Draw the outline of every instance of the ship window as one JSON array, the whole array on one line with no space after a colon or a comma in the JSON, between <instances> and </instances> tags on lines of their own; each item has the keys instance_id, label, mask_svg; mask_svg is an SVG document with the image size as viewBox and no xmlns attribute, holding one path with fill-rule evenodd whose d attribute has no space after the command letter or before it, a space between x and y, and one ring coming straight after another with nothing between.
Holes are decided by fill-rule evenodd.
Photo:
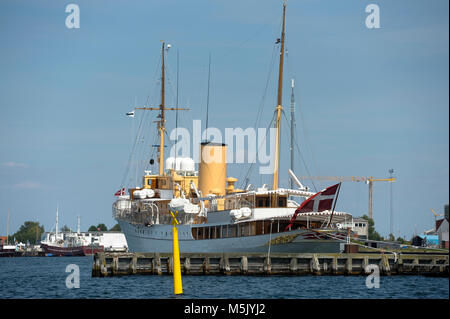
<instances>
[{"instance_id":1,"label":"ship window","mask_svg":"<svg viewBox=\"0 0 450 319\"><path fill-rule=\"evenodd\" d=\"M282 197L278 199L278 207L286 207L287 205L287 199L286 197Z\"/></svg>"},{"instance_id":2,"label":"ship window","mask_svg":"<svg viewBox=\"0 0 450 319\"><path fill-rule=\"evenodd\" d=\"M270 207L270 202L269 197L265 196L263 197L258 197L258 205L256 206L261 207Z\"/></svg>"},{"instance_id":3,"label":"ship window","mask_svg":"<svg viewBox=\"0 0 450 319\"><path fill-rule=\"evenodd\" d=\"M237 236L241 237L246 236L245 232L246 226L244 224L240 224L238 230L239 228L239 235Z\"/></svg>"},{"instance_id":4,"label":"ship window","mask_svg":"<svg viewBox=\"0 0 450 319\"><path fill-rule=\"evenodd\" d=\"M228 226L228 237L236 237L237 227L237 225L232 225Z\"/></svg>"},{"instance_id":5,"label":"ship window","mask_svg":"<svg viewBox=\"0 0 450 319\"><path fill-rule=\"evenodd\" d=\"M220 237L224 238L228 237L227 236L228 231L227 230L228 226L224 226L226 225L222 226L222 236Z\"/></svg>"}]
</instances>

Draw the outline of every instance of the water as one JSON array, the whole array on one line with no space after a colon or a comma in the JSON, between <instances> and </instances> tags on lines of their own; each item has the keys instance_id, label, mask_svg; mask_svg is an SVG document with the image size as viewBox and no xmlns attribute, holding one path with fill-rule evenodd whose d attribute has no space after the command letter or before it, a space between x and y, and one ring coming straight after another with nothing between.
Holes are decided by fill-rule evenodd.
<instances>
[{"instance_id":1,"label":"water","mask_svg":"<svg viewBox=\"0 0 450 319\"><path fill-rule=\"evenodd\" d=\"M401 299L405 298L422 299L426 298L441 299L449 299L449 278L438 278L418 276L402 276L380 277L380 288L367 289L365 276L275 276L270 277L254 276L183 276L183 293L182 298L190 299L203 298L238 298L291 299L306 298L310 299L325 298ZM138 298L174 298L173 291L173 276L161 276L143 275L116 277L91 278L92 257L20 257L18 258L0 258L0 298L77 298ZM66 271L66 267L71 264L76 264L80 270L80 287L70 289L66 287L66 279L71 273Z\"/></svg>"}]
</instances>

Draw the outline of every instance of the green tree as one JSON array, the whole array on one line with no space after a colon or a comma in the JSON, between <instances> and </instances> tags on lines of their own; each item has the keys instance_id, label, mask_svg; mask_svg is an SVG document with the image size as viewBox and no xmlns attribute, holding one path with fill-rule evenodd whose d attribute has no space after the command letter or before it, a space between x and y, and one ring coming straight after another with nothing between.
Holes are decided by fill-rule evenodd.
<instances>
[{"instance_id":1,"label":"green tree","mask_svg":"<svg viewBox=\"0 0 450 319\"><path fill-rule=\"evenodd\" d=\"M367 215L363 215L362 218L368 221L369 226L368 229L368 235L370 240L374 240L379 241L383 240L383 236L382 238L376 230L375 231L374 223L373 219L369 218Z\"/></svg>"},{"instance_id":2,"label":"green tree","mask_svg":"<svg viewBox=\"0 0 450 319\"><path fill-rule=\"evenodd\" d=\"M59 230L62 232L71 232L71 229L66 225L65 225Z\"/></svg>"},{"instance_id":3,"label":"green tree","mask_svg":"<svg viewBox=\"0 0 450 319\"><path fill-rule=\"evenodd\" d=\"M28 241L32 244L37 244L41 237L44 232L44 226L40 226L39 223L40 222L26 221L19 229L17 232L10 236L8 240L11 244L15 238L17 242L20 242L25 243Z\"/></svg>"},{"instance_id":4,"label":"green tree","mask_svg":"<svg viewBox=\"0 0 450 319\"><path fill-rule=\"evenodd\" d=\"M110 230L111 231L121 231L121 228L119 224L115 224Z\"/></svg>"},{"instance_id":5,"label":"green tree","mask_svg":"<svg viewBox=\"0 0 450 319\"><path fill-rule=\"evenodd\" d=\"M100 231L107 231L107 228L105 224L101 223L98 225L97 224L97 229L100 229Z\"/></svg>"},{"instance_id":6,"label":"green tree","mask_svg":"<svg viewBox=\"0 0 450 319\"><path fill-rule=\"evenodd\" d=\"M92 225L91 225L88 230L89 232L96 231L107 231L107 228L105 224L101 223L96 226Z\"/></svg>"}]
</instances>

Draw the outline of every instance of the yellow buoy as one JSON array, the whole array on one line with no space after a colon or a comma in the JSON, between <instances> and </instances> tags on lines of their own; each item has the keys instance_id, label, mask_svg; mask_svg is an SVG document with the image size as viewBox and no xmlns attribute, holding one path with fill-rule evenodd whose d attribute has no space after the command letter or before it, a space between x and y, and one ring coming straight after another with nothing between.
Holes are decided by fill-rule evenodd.
<instances>
[{"instance_id":1,"label":"yellow buoy","mask_svg":"<svg viewBox=\"0 0 450 319\"><path fill-rule=\"evenodd\" d=\"M182 286L181 271L180 260L179 249L179 245L177 225L179 224L176 218L177 214L178 216L178 210L175 214L171 211L172 218L173 218L172 222L173 244L173 267L174 289L174 293L175 295L182 294L183 292Z\"/></svg>"}]
</instances>

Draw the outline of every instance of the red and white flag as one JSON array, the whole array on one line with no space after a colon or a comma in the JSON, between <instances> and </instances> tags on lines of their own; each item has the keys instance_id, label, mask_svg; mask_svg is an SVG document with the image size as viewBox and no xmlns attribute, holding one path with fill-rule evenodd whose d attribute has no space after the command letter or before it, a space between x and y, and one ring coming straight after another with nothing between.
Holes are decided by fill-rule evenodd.
<instances>
[{"instance_id":1,"label":"red and white flag","mask_svg":"<svg viewBox=\"0 0 450 319\"><path fill-rule=\"evenodd\" d=\"M334 185L329 187L324 190L317 193L306 200L297 208L293 216L290 221L289 225L285 228L285 232L291 227L299 213L316 212L321 212L327 210L332 210L333 202L339 189L340 183Z\"/></svg>"},{"instance_id":2,"label":"red and white flag","mask_svg":"<svg viewBox=\"0 0 450 319\"><path fill-rule=\"evenodd\" d=\"M125 195L125 188L123 188L119 190L114 194L114 196L118 196Z\"/></svg>"}]
</instances>

